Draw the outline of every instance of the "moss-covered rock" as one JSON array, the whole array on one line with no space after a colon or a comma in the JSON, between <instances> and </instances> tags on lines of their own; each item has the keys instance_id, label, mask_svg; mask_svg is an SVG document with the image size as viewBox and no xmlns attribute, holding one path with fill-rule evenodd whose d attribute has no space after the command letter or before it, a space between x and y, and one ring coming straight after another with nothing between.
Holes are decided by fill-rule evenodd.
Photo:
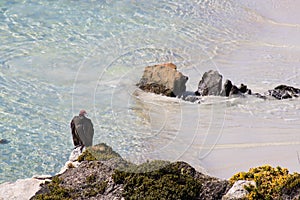
<instances>
[{"instance_id":1,"label":"moss-covered rock","mask_svg":"<svg viewBox=\"0 0 300 200\"><path fill-rule=\"evenodd\" d=\"M252 180L256 182L256 187L252 186L246 187L249 192L248 199L282 199L282 195L286 193L290 193L293 191L297 191L300 187L300 178L299 174L295 173L293 174L289 174L289 171L285 168L278 167L274 168L268 165L264 165L256 168L252 168L247 172L240 172L234 175L230 180L231 185L238 180Z\"/></svg>"},{"instance_id":2,"label":"moss-covered rock","mask_svg":"<svg viewBox=\"0 0 300 200\"><path fill-rule=\"evenodd\" d=\"M194 199L220 199L226 192L229 188L229 183L216 178L210 177L199 172L185 162L178 162L172 163L165 161L153 161L138 165L134 165L124 170L120 169L116 169L112 177L117 184L124 184L124 189L123 196L127 199L187 199L191 200Z\"/></svg>"},{"instance_id":3,"label":"moss-covered rock","mask_svg":"<svg viewBox=\"0 0 300 200\"><path fill-rule=\"evenodd\" d=\"M196 179L188 173L181 169L177 163L170 164L169 162L161 161L152 161L154 162L147 163L137 166L132 166L132 169L126 169L126 171L116 170L113 175L113 179L116 183L120 184L124 184L124 191L123 196L127 199L187 199L192 200L199 196L202 186L201 182Z\"/></svg>"},{"instance_id":4,"label":"moss-covered rock","mask_svg":"<svg viewBox=\"0 0 300 200\"><path fill-rule=\"evenodd\" d=\"M78 161L80 162L85 161L97 161L95 160L101 161L105 161L114 158L121 158L121 156L117 153L109 146L104 143L101 143L94 146L87 147L87 149L78 157Z\"/></svg>"},{"instance_id":5,"label":"moss-covered rock","mask_svg":"<svg viewBox=\"0 0 300 200\"><path fill-rule=\"evenodd\" d=\"M33 200L48 199L70 199L74 200L85 199L109 199L114 198L119 196L121 200L121 193L118 186L114 187L114 184L111 178L113 171L114 170L100 161L85 161L77 168L73 168L69 169L63 174L53 177L52 181L46 184L42 185L42 189L31 199ZM113 188L117 193L111 192L108 194L104 194L108 188Z\"/></svg>"},{"instance_id":6,"label":"moss-covered rock","mask_svg":"<svg viewBox=\"0 0 300 200\"><path fill-rule=\"evenodd\" d=\"M148 162L138 165L125 161L115 152L108 146L104 144L100 144L93 147L89 147L80 159L81 163L78 167L72 167L68 169L62 174L53 177L52 181L42 185L42 189L31 199L70 199L74 200L85 199L99 199L103 200L118 199L187 199L204 199L208 200L221 199L228 189L229 184L227 180L222 180L208 176L196 171L193 167L184 162L179 162L171 163L167 161L156 161Z\"/></svg>"},{"instance_id":7,"label":"moss-covered rock","mask_svg":"<svg viewBox=\"0 0 300 200\"><path fill-rule=\"evenodd\" d=\"M51 182L46 182L46 183L42 185L42 190L41 190L30 200L62 200L60 199L68 200L72 200L72 195L69 195L73 193L72 189L66 188L62 186L61 187L62 179L57 176L54 176Z\"/></svg>"}]
</instances>

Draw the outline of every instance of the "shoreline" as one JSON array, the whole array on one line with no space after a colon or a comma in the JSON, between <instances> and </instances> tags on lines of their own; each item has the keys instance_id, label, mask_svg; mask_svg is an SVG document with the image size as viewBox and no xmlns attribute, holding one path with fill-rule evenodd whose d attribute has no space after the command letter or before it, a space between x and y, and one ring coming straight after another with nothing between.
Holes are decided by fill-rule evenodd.
<instances>
[{"instance_id":1,"label":"shoreline","mask_svg":"<svg viewBox=\"0 0 300 200\"><path fill-rule=\"evenodd\" d=\"M91 166L96 169L99 164L102 166L100 171L92 172L97 174L101 171L109 170L110 177L114 173L121 169L120 166L128 166L127 164L138 167L138 165L132 164L121 157L118 153L114 152L112 148L103 143L102 143L83 150L82 152L77 148L72 151L69 159L59 173L53 176L35 176L31 178L19 179L14 182L7 182L0 184L0 200L13 199L30 199L33 197L39 199L37 194L46 195L44 189L42 189L45 185L50 184L54 181L55 177L65 177L66 181L76 184L79 179L84 179L88 177L85 171L90 169ZM206 199L223 199L221 200L230 199L236 195L242 195L244 199L249 193L244 188L245 185L256 185L255 181L248 179L246 173L254 173L250 170L260 170L260 175L273 170L285 173L285 176L293 176L288 174L288 170L280 167L274 168L270 166L266 165L259 167L252 168L247 172L237 172L229 179L221 179L196 171L190 164L180 161L174 162L172 163L168 161L150 161L140 165L140 166L146 166L149 164L151 170L148 172L143 168L142 174L152 172L165 168L170 164L178 167L179 172L183 175L183 170L187 170L196 177L201 177L202 182L205 186L205 190L202 188L199 195L204 195L206 190ZM110 189L106 188L103 192L99 193L96 199L109 199L113 197L116 199L123 199L123 184L117 184L110 178L106 177L110 182L110 187L114 187L118 188L117 193ZM216 184L216 190L210 188L213 186L210 184ZM153 165L153 163L164 163L161 165ZM128 172L120 170L121 174L128 173ZM300 191L296 195L292 194L295 196L300 197ZM134 174L141 174L137 171L134 171ZM293 191L298 189L299 185ZM283 184L281 188L285 188Z\"/></svg>"}]
</instances>

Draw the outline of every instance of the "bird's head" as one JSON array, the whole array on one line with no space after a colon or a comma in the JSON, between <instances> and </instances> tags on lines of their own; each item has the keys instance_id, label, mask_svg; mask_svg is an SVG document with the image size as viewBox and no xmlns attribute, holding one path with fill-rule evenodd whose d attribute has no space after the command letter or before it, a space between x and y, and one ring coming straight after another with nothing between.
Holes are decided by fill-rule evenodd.
<instances>
[{"instance_id":1,"label":"bird's head","mask_svg":"<svg viewBox=\"0 0 300 200\"><path fill-rule=\"evenodd\" d=\"M80 110L79 115L80 116L86 116L87 114L88 113L84 110Z\"/></svg>"}]
</instances>

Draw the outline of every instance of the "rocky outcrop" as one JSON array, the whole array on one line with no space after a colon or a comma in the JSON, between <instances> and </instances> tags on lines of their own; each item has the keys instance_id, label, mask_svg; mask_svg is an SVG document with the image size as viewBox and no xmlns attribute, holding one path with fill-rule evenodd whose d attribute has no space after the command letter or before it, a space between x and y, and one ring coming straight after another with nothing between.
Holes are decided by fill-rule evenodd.
<instances>
[{"instance_id":1,"label":"rocky outcrop","mask_svg":"<svg viewBox=\"0 0 300 200\"><path fill-rule=\"evenodd\" d=\"M48 180L49 181L51 177L49 176L38 176L40 177L36 177L25 179L21 179L11 183L11 182L0 184L0 200L9 200L13 199L20 200L27 200L31 198L41 187L40 185L44 183Z\"/></svg>"},{"instance_id":2,"label":"rocky outcrop","mask_svg":"<svg viewBox=\"0 0 300 200\"><path fill-rule=\"evenodd\" d=\"M188 164L184 162L177 162L171 163L167 161L155 161L149 162L139 165L132 164L124 160L108 146L104 144L100 144L96 148L90 147L85 150L78 158L81 164L77 167L72 167L68 169L63 173L52 177L52 181L43 184L41 189L30 199L99 199L103 200L120 199L169 199L221 199L224 194L229 190L229 182L226 180L221 180L198 172Z\"/></svg>"},{"instance_id":3,"label":"rocky outcrop","mask_svg":"<svg viewBox=\"0 0 300 200\"><path fill-rule=\"evenodd\" d=\"M263 94L258 93L254 93L245 84L241 83L239 87L233 84L231 80L227 79L222 88L222 75L218 71L210 70L204 73L198 85L198 89L193 93L185 91L186 87L185 85L188 79L188 78L181 73L176 70L176 66L170 62L166 64L162 64L151 66L145 68L143 76L140 81L137 85L143 90L147 92L151 92L157 94L162 94L171 97L181 97L187 101L201 103L202 96L210 96L208 95L231 97L251 95L263 99L276 99L280 100L285 99L299 97L300 95L300 89L290 86L284 85L280 85L270 90Z\"/></svg>"},{"instance_id":4,"label":"rocky outcrop","mask_svg":"<svg viewBox=\"0 0 300 200\"><path fill-rule=\"evenodd\" d=\"M78 199L99 199L103 200L122 199L122 190L123 188L121 184L119 185L115 184L112 178L113 172L114 174L114 169L107 165L103 162L99 161L84 161L76 168L71 168L64 172L63 174L53 177L51 182L44 184L40 190L36 194L36 195L30 199L70 199L74 200Z\"/></svg>"},{"instance_id":5,"label":"rocky outcrop","mask_svg":"<svg viewBox=\"0 0 300 200\"><path fill-rule=\"evenodd\" d=\"M222 85L222 75L215 71L211 70L205 73L199 83L198 89L195 93L196 96L205 96L210 95L231 97L234 96L238 96L253 95L259 98L266 99L270 99L274 98L279 100L298 97L300 96L300 89L290 86L284 85L280 85L271 90L263 94L256 93L252 93L252 90L248 88L245 84L241 83L239 87L235 86L228 78L225 82L222 89L221 83ZM199 98L190 95L185 98L185 100L195 102L199 102Z\"/></svg>"},{"instance_id":6,"label":"rocky outcrop","mask_svg":"<svg viewBox=\"0 0 300 200\"><path fill-rule=\"evenodd\" d=\"M79 156L81 156L83 152L84 152L86 148L84 146L84 148L81 146L77 146L79 147L74 148L69 157L69 159L61 169L59 173L57 174L60 174L64 173L67 169L72 168L78 167L80 164L80 162L78 160Z\"/></svg>"},{"instance_id":7,"label":"rocky outcrop","mask_svg":"<svg viewBox=\"0 0 300 200\"><path fill-rule=\"evenodd\" d=\"M273 89L268 91L268 95L269 95L279 100L291 98L295 97L299 97L300 95L300 89L291 86L283 85L279 85Z\"/></svg>"},{"instance_id":8,"label":"rocky outcrop","mask_svg":"<svg viewBox=\"0 0 300 200\"><path fill-rule=\"evenodd\" d=\"M243 84L241 84L240 87L238 87L235 85L233 85L231 81L227 79L224 84L224 86L221 93L221 96L225 96L227 97L231 96L247 94L251 95L252 93L252 91L246 87L248 86Z\"/></svg>"},{"instance_id":9,"label":"rocky outcrop","mask_svg":"<svg viewBox=\"0 0 300 200\"><path fill-rule=\"evenodd\" d=\"M52 177L48 176L42 176L29 179L19 180L14 183L5 183L0 185L0 199L29 199L33 200L46 199L99 199L103 200L144 199L179 199L198 200L202 199L215 200L228 200L247 199L250 197L254 199L274 199L275 197L279 199L298 199L300 196L300 175L296 173L289 174L287 169L278 167L274 168L267 166L252 168L247 172L240 172L235 175L229 180L223 180L213 177L207 175L197 171L191 166L184 162L153 161L144 163L140 165L136 165L125 160L110 147L103 143L95 146L89 147L83 152L77 149L72 152L69 163L79 162L78 166L68 164L65 171ZM273 186L277 190L272 190Z\"/></svg>"},{"instance_id":10,"label":"rocky outcrop","mask_svg":"<svg viewBox=\"0 0 300 200\"><path fill-rule=\"evenodd\" d=\"M198 96L219 95L221 95L220 94L222 87L222 75L219 74L219 72L211 70L209 71L204 73L204 74L198 85L198 90L194 93Z\"/></svg>"},{"instance_id":11,"label":"rocky outcrop","mask_svg":"<svg viewBox=\"0 0 300 200\"><path fill-rule=\"evenodd\" d=\"M137 85L139 88L145 91L150 92L157 94L162 94L166 96L175 97L181 97L186 90L186 85L185 85L188 79L188 77L184 76L182 73L177 71L177 66L172 63L168 63L164 64L157 65L151 66L149 66L145 68L144 73L140 81Z\"/></svg>"}]
</instances>

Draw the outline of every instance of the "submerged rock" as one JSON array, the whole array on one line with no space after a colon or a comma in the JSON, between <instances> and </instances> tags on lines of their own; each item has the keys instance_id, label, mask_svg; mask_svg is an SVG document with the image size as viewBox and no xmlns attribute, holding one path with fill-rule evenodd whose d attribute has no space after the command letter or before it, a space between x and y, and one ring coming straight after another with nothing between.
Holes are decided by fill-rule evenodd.
<instances>
[{"instance_id":1,"label":"submerged rock","mask_svg":"<svg viewBox=\"0 0 300 200\"><path fill-rule=\"evenodd\" d=\"M0 139L0 144L5 144L9 143L9 141L5 139Z\"/></svg>"},{"instance_id":2,"label":"submerged rock","mask_svg":"<svg viewBox=\"0 0 300 200\"><path fill-rule=\"evenodd\" d=\"M195 93L196 95L201 96L216 95L220 95L222 87L222 75L217 71L210 70L210 71L204 73L204 74L198 85L198 89Z\"/></svg>"},{"instance_id":3,"label":"submerged rock","mask_svg":"<svg viewBox=\"0 0 300 200\"><path fill-rule=\"evenodd\" d=\"M188 77L183 75L182 73L177 71L177 66L172 63L167 63L165 64L156 65L152 66L149 66L145 68L144 73L140 81L137 85L141 89L145 91L150 92L157 94L161 94L172 97L181 97L186 90L186 85L185 85L188 79Z\"/></svg>"}]
</instances>

